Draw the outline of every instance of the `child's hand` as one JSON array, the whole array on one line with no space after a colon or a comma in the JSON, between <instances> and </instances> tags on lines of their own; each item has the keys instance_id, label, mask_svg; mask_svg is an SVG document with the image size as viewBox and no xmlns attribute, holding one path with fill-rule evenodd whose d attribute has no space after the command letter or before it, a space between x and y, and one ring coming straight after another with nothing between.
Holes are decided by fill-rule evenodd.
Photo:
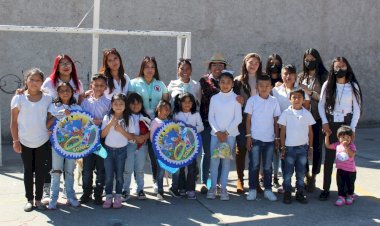
<instances>
[{"instance_id":1,"label":"child's hand","mask_svg":"<svg viewBox=\"0 0 380 226\"><path fill-rule=\"evenodd\" d=\"M123 127L117 123L116 127L115 125L114 127L117 132L121 133L121 134L125 131Z\"/></svg>"},{"instance_id":2,"label":"child's hand","mask_svg":"<svg viewBox=\"0 0 380 226\"><path fill-rule=\"evenodd\" d=\"M246 147L248 151L251 151L253 145L253 141L251 137L247 137L246 142Z\"/></svg>"},{"instance_id":3,"label":"child's hand","mask_svg":"<svg viewBox=\"0 0 380 226\"><path fill-rule=\"evenodd\" d=\"M136 139L135 139L137 143L138 144L142 144L146 141L145 140L144 136L136 136Z\"/></svg>"},{"instance_id":4,"label":"child's hand","mask_svg":"<svg viewBox=\"0 0 380 226\"><path fill-rule=\"evenodd\" d=\"M93 94L93 90L89 90L84 93L84 98L87 98Z\"/></svg>"},{"instance_id":5,"label":"child's hand","mask_svg":"<svg viewBox=\"0 0 380 226\"><path fill-rule=\"evenodd\" d=\"M243 96L240 96L240 95L236 97L236 101L240 104L243 105L244 104L244 100Z\"/></svg>"},{"instance_id":6,"label":"child's hand","mask_svg":"<svg viewBox=\"0 0 380 226\"><path fill-rule=\"evenodd\" d=\"M120 124L118 124L118 119L116 117L112 117L111 121L108 123L112 126L115 127Z\"/></svg>"},{"instance_id":7,"label":"child's hand","mask_svg":"<svg viewBox=\"0 0 380 226\"><path fill-rule=\"evenodd\" d=\"M227 139L227 135L223 132L218 131L217 133L216 131L216 135L220 143L221 142L225 142Z\"/></svg>"},{"instance_id":8,"label":"child's hand","mask_svg":"<svg viewBox=\"0 0 380 226\"><path fill-rule=\"evenodd\" d=\"M94 124L98 126L101 125L102 121L102 120L96 118L95 117L93 121L94 123Z\"/></svg>"},{"instance_id":9,"label":"child's hand","mask_svg":"<svg viewBox=\"0 0 380 226\"><path fill-rule=\"evenodd\" d=\"M64 112L65 115L68 116L72 113L67 109L65 109Z\"/></svg>"},{"instance_id":10,"label":"child's hand","mask_svg":"<svg viewBox=\"0 0 380 226\"><path fill-rule=\"evenodd\" d=\"M275 141L275 148L277 151L280 147L280 140L276 138Z\"/></svg>"},{"instance_id":11,"label":"child's hand","mask_svg":"<svg viewBox=\"0 0 380 226\"><path fill-rule=\"evenodd\" d=\"M330 128L328 123L326 123L322 125L322 131L328 136L330 136L332 132Z\"/></svg>"},{"instance_id":12,"label":"child's hand","mask_svg":"<svg viewBox=\"0 0 380 226\"><path fill-rule=\"evenodd\" d=\"M20 154L22 152L22 148L20 142L19 141L15 141L14 143L13 141L13 148L16 153Z\"/></svg>"},{"instance_id":13,"label":"child's hand","mask_svg":"<svg viewBox=\"0 0 380 226\"><path fill-rule=\"evenodd\" d=\"M285 159L286 155L286 149L285 148L281 150L281 159Z\"/></svg>"},{"instance_id":14,"label":"child's hand","mask_svg":"<svg viewBox=\"0 0 380 226\"><path fill-rule=\"evenodd\" d=\"M342 145L346 148L349 146L349 142L345 140L346 141L342 141Z\"/></svg>"}]
</instances>

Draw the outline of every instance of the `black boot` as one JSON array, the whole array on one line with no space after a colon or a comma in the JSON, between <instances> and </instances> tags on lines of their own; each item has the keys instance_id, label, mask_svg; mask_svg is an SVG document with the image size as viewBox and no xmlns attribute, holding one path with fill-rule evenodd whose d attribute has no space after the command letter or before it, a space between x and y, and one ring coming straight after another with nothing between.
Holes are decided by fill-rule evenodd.
<instances>
[{"instance_id":1,"label":"black boot","mask_svg":"<svg viewBox=\"0 0 380 226\"><path fill-rule=\"evenodd\" d=\"M283 202L286 204L291 204L292 201L291 196L291 192L289 191L285 191L283 198Z\"/></svg>"},{"instance_id":2,"label":"black boot","mask_svg":"<svg viewBox=\"0 0 380 226\"><path fill-rule=\"evenodd\" d=\"M308 200L307 202L306 196L304 196L302 191L298 191L300 192L296 192L296 200L301 203L303 204L307 204Z\"/></svg>"}]
</instances>

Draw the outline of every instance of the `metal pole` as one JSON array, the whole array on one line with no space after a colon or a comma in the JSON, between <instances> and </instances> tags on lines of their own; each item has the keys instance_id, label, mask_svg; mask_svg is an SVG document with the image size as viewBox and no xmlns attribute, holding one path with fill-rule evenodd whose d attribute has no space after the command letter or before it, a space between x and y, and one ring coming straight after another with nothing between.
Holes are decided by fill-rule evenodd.
<instances>
[{"instance_id":1,"label":"metal pole","mask_svg":"<svg viewBox=\"0 0 380 226\"><path fill-rule=\"evenodd\" d=\"M185 39L184 55L185 58L191 59L191 35L188 35Z\"/></svg>"},{"instance_id":2,"label":"metal pole","mask_svg":"<svg viewBox=\"0 0 380 226\"><path fill-rule=\"evenodd\" d=\"M177 40L177 60L183 57L182 52L182 37L179 37L178 35Z\"/></svg>"},{"instance_id":3,"label":"metal pole","mask_svg":"<svg viewBox=\"0 0 380 226\"><path fill-rule=\"evenodd\" d=\"M99 34L93 34L92 43L92 75L96 74L98 70L98 61L99 43ZM99 29L100 13L100 0L94 0L94 5L93 24L93 29Z\"/></svg>"},{"instance_id":4,"label":"metal pole","mask_svg":"<svg viewBox=\"0 0 380 226\"><path fill-rule=\"evenodd\" d=\"M2 155L3 154L2 149L2 135L1 131L0 132L0 166L3 166L3 162ZM2 127L1 118L2 120L1 114L2 110L1 108L3 107L0 107L0 130L1 130Z\"/></svg>"}]
</instances>

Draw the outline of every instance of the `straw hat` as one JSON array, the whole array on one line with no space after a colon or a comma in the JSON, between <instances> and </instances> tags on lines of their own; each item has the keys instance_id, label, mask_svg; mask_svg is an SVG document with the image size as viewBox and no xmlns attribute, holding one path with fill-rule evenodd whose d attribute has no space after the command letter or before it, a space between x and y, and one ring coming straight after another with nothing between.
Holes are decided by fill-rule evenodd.
<instances>
[{"instance_id":1,"label":"straw hat","mask_svg":"<svg viewBox=\"0 0 380 226\"><path fill-rule=\"evenodd\" d=\"M212 57L209 60L205 61L205 64L208 65L211 63L223 63L227 65L227 61L225 59L223 54L221 53L214 53Z\"/></svg>"}]
</instances>

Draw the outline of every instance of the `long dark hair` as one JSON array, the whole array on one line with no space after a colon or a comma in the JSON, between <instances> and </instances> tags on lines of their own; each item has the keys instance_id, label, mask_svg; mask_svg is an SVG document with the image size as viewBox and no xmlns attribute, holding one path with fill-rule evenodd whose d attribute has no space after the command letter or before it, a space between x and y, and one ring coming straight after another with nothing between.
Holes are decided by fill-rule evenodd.
<instances>
[{"instance_id":1,"label":"long dark hair","mask_svg":"<svg viewBox=\"0 0 380 226\"><path fill-rule=\"evenodd\" d=\"M312 55L316 60L316 76L322 85L326 81L327 77L327 70L324 65L321 57L319 53L316 49L312 48L306 50L303 56L303 63L302 61L303 68L303 72L300 76L300 81L302 81L306 78L308 78L309 72L310 70L306 67L305 63L305 59L307 55Z\"/></svg>"},{"instance_id":2,"label":"long dark hair","mask_svg":"<svg viewBox=\"0 0 380 226\"><path fill-rule=\"evenodd\" d=\"M269 56L267 60L266 67L265 71L266 75L270 76L272 85L273 86L277 83L275 82L279 82L283 83L282 77L281 74L281 69L278 73L278 75L277 79L273 79L271 75L271 70L270 70L272 65L274 65L270 62L273 61L278 60L280 64L280 66L281 68L283 63L282 59L279 54L274 53L270 55Z\"/></svg>"},{"instance_id":3,"label":"long dark hair","mask_svg":"<svg viewBox=\"0 0 380 226\"><path fill-rule=\"evenodd\" d=\"M121 100L124 101L125 107L124 111L123 112L123 116L124 124L125 128L128 127L129 123L129 117L130 115L128 110L127 101L126 95L122 93L116 93L118 94L114 94L111 99L111 108L109 114L108 114L109 116L114 115L115 112L114 111L112 107L113 102L117 100Z\"/></svg>"},{"instance_id":4,"label":"long dark hair","mask_svg":"<svg viewBox=\"0 0 380 226\"><path fill-rule=\"evenodd\" d=\"M107 78L107 84L109 88L109 93L110 95L113 91L115 87L113 82L113 78L111 74L110 69L107 63L108 57L112 54L116 55L119 59L120 63L120 66L118 70L118 78L120 79L121 83L121 87L124 87L126 84L126 80L124 76L125 71L123 65L121 57L118 51L114 48L110 49L105 49L103 52L103 64L99 71L100 74L104 74Z\"/></svg>"},{"instance_id":5,"label":"long dark hair","mask_svg":"<svg viewBox=\"0 0 380 226\"><path fill-rule=\"evenodd\" d=\"M184 102L186 98L190 98L191 102L192 102L191 113L192 114L196 113L196 102L194 96L190 93L186 92L186 93L176 95L175 99L174 100L174 108L173 113L176 114L182 111L182 102Z\"/></svg>"},{"instance_id":6,"label":"long dark hair","mask_svg":"<svg viewBox=\"0 0 380 226\"><path fill-rule=\"evenodd\" d=\"M128 114L130 115L134 114L130 108L130 104L132 104L136 102L140 103L142 106L142 107L139 113L146 117L150 118L150 117L146 112L144 106L142 97L137 93L133 92L129 94L126 100L126 108L128 108Z\"/></svg>"},{"instance_id":7,"label":"long dark hair","mask_svg":"<svg viewBox=\"0 0 380 226\"><path fill-rule=\"evenodd\" d=\"M350 83L351 86L355 97L360 107L360 112L362 112L362 94L360 86L350 65L346 58L342 57L338 57L334 58L330 66L325 92L326 99L325 108L326 113L330 114L334 111L336 98L336 87L337 89L336 81L336 77L334 73L334 63L342 61L346 64L347 68L347 72L345 77L346 79L346 83Z\"/></svg>"},{"instance_id":8,"label":"long dark hair","mask_svg":"<svg viewBox=\"0 0 380 226\"><path fill-rule=\"evenodd\" d=\"M64 82L60 83L57 87L57 91L58 95L57 96L53 101L53 103L57 105L62 104L63 104L61 98L59 96L59 92L62 87L65 86L69 87L71 91L71 97L70 97L68 105L70 106L74 104L76 104L76 100L74 96L74 90L72 86L71 86L69 82Z\"/></svg>"},{"instance_id":9,"label":"long dark hair","mask_svg":"<svg viewBox=\"0 0 380 226\"><path fill-rule=\"evenodd\" d=\"M146 65L150 62L153 63L153 64L155 68L155 72L154 77L156 80L160 80L159 72L158 69L156 60L154 56L145 56L143 59L143 60L141 64L139 74L138 73L137 77L144 77L144 69Z\"/></svg>"},{"instance_id":10,"label":"long dark hair","mask_svg":"<svg viewBox=\"0 0 380 226\"><path fill-rule=\"evenodd\" d=\"M241 74L242 76L241 83L245 92L250 94L251 92L251 88L249 84L249 80L248 71L246 67L247 63L247 61L251 58L255 58L259 60L259 66L256 72L256 77L258 77L262 75L262 64L261 57L256 53L249 53L244 57L243 62L241 66Z\"/></svg>"}]
</instances>

